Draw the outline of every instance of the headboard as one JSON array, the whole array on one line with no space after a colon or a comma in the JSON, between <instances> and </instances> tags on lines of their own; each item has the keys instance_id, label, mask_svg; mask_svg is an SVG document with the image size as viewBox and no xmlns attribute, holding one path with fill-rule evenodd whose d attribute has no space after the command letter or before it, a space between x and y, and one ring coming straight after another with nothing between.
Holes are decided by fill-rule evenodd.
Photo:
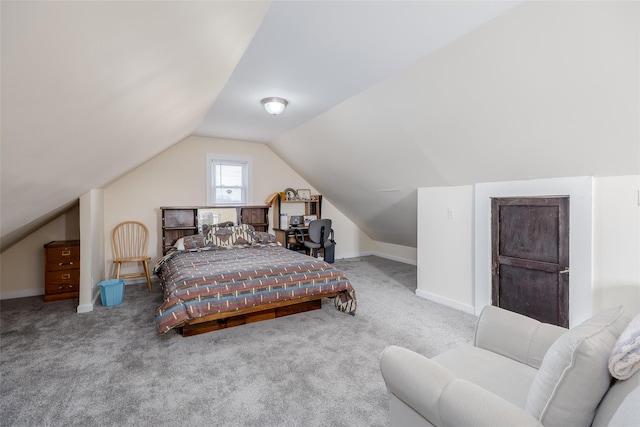
<instances>
[{"instance_id":1,"label":"headboard","mask_svg":"<svg viewBox=\"0 0 640 427\"><path fill-rule=\"evenodd\" d=\"M233 206L225 205L223 206L184 206L176 207L166 206L160 207L162 214L162 227L161 231L162 253L165 254L180 237L201 233L203 224L216 224L231 221L237 224L248 224L253 226L256 231L268 231L269 223L268 219L269 205L241 206Z\"/></svg>"}]
</instances>

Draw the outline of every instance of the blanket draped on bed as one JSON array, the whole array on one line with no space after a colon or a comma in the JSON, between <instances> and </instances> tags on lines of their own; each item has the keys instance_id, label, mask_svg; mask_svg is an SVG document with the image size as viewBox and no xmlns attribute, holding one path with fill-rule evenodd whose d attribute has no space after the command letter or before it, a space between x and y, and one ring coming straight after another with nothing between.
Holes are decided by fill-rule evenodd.
<instances>
[{"instance_id":1,"label":"blanket draped on bed","mask_svg":"<svg viewBox=\"0 0 640 427\"><path fill-rule=\"evenodd\" d=\"M216 313L229 312L262 305L267 308L270 303L297 299L310 296L341 292L355 300L355 291L345 276L329 264L321 260L294 252L277 245L256 245L244 248L206 250L197 252L177 251L166 256L158 262L154 271L162 280L164 292L164 301L157 311L156 324L159 332L166 332L173 328L182 326L189 320Z\"/></svg>"}]
</instances>

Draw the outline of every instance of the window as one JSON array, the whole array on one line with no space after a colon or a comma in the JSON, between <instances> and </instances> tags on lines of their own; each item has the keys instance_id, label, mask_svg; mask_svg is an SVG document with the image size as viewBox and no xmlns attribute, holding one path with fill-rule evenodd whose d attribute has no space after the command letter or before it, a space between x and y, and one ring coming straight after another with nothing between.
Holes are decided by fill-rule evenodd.
<instances>
[{"instance_id":1,"label":"window","mask_svg":"<svg viewBox=\"0 0 640 427\"><path fill-rule=\"evenodd\" d=\"M251 188L250 184L251 180L251 159L238 157L220 156L209 154L207 156L207 205L240 205L249 204L252 199Z\"/></svg>"}]
</instances>

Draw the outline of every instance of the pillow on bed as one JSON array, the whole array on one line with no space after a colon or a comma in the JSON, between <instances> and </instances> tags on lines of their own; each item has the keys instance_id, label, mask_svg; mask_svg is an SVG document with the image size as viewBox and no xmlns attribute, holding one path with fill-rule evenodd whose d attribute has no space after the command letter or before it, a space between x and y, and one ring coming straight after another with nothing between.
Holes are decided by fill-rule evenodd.
<instances>
[{"instance_id":1,"label":"pillow on bed","mask_svg":"<svg viewBox=\"0 0 640 427\"><path fill-rule=\"evenodd\" d=\"M181 250L185 250L184 243L184 238L180 238L174 243L173 247L178 250L183 251Z\"/></svg>"},{"instance_id":2,"label":"pillow on bed","mask_svg":"<svg viewBox=\"0 0 640 427\"><path fill-rule=\"evenodd\" d=\"M253 236L253 240L255 244L263 244L276 243L277 241L276 236L267 232L258 231L254 231Z\"/></svg>"},{"instance_id":3,"label":"pillow on bed","mask_svg":"<svg viewBox=\"0 0 640 427\"><path fill-rule=\"evenodd\" d=\"M212 227L206 239L209 244L212 244L222 248L228 248L236 246L246 246L251 245L254 241L253 235L255 230L253 226L246 224L229 227Z\"/></svg>"},{"instance_id":4,"label":"pillow on bed","mask_svg":"<svg viewBox=\"0 0 640 427\"><path fill-rule=\"evenodd\" d=\"M207 246L204 236L200 235L192 235L190 236L185 236L183 239L185 250L189 250L202 248Z\"/></svg>"},{"instance_id":5,"label":"pillow on bed","mask_svg":"<svg viewBox=\"0 0 640 427\"><path fill-rule=\"evenodd\" d=\"M207 242L205 236L198 234L192 235L181 237L174 245L176 249L184 251L184 250L188 251L208 249L215 247L215 246Z\"/></svg>"},{"instance_id":6,"label":"pillow on bed","mask_svg":"<svg viewBox=\"0 0 640 427\"><path fill-rule=\"evenodd\" d=\"M202 224L201 227L200 233L208 238L208 236L212 229L220 228L225 227L231 227L235 225L235 223L231 221L227 221L225 222L214 224Z\"/></svg>"}]
</instances>

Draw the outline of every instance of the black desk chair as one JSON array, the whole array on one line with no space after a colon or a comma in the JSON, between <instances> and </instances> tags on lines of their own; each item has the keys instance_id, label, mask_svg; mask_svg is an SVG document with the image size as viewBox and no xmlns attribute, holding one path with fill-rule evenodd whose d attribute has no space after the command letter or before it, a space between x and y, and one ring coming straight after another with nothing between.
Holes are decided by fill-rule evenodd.
<instances>
[{"instance_id":1,"label":"black desk chair","mask_svg":"<svg viewBox=\"0 0 640 427\"><path fill-rule=\"evenodd\" d=\"M329 219L320 219L309 222L308 234L309 240L305 240L303 230L296 230L296 240L306 248L310 250L312 255L317 258L318 250L320 249L324 249L324 258L325 262L332 263L334 262L335 245L334 234L332 227L332 221Z\"/></svg>"}]
</instances>

